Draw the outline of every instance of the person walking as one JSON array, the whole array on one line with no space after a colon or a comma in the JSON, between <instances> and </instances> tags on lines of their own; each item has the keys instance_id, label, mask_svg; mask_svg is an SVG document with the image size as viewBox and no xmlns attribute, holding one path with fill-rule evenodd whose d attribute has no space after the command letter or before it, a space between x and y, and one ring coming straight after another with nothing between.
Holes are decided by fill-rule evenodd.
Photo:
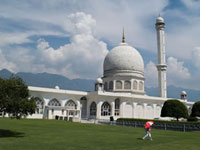
<instances>
[{"instance_id":1,"label":"person walking","mask_svg":"<svg viewBox=\"0 0 200 150\"><path fill-rule=\"evenodd\" d=\"M152 142L151 129L151 127L154 122L153 121L150 121L146 122L146 123L144 127L145 128L146 134L142 139L145 140L148 136Z\"/></svg>"},{"instance_id":2,"label":"person walking","mask_svg":"<svg viewBox=\"0 0 200 150\"><path fill-rule=\"evenodd\" d=\"M147 127L149 128L145 128L146 134L142 139L145 140L145 138L149 137L152 142L151 129L151 127Z\"/></svg>"}]
</instances>

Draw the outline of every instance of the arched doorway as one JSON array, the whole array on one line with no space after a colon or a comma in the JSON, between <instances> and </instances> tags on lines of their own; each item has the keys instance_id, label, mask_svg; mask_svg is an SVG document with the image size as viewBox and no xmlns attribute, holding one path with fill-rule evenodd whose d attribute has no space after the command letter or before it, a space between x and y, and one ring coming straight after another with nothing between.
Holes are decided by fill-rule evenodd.
<instances>
[{"instance_id":1,"label":"arched doorway","mask_svg":"<svg viewBox=\"0 0 200 150\"><path fill-rule=\"evenodd\" d=\"M87 117L87 98L86 97L82 97L80 100L81 106L81 119L86 119Z\"/></svg>"}]
</instances>

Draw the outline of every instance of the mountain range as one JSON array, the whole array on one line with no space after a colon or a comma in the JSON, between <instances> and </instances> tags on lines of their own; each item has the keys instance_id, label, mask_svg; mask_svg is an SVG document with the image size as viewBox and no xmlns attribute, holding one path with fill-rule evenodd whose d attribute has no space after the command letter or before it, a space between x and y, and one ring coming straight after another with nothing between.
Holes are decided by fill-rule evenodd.
<instances>
[{"instance_id":1,"label":"mountain range","mask_svg":"<svg viewBox=\"0 0 200 150\"><path fill-rule=\"evenodd\" d=\"M93 91L94 89L94 85L95 81L94 80L78 79L68 79L68 78L61 75L46 73L47 72L41 73L29 73L23 72L13 73L6 69L2 69L1 71L0 69L0 78L5 78L7 79L12 76L17 76L23 79L27 86L34 86L50 88L55 88L55 86L59 86L61 90L62 89L70 90L87 91ZM167 87L167 93L168 97L176 98L180 98L180 94L183 90L187 92L187 99L190 101L196 101L200 100L200 90L186 89L179 87L171 86L171 85ZM145 87L146 94L152 96L158 96L158 88L149 88Z\"/></svg>"}]
</instances>

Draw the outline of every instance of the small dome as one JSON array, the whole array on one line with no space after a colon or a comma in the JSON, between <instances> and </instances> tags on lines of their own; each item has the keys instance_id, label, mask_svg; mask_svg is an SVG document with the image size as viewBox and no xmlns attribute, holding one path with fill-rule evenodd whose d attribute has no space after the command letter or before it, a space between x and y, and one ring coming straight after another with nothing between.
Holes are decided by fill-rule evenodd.
<instances>
[{"instance_id":1,"label":"small dome","mask_svg":"<svg viewBox=\"0 0 200 150\"><path fill-rule=\"evenodd\" d=\"M181 94L182 95L187 95L186 91L182 91Z\"/></svg>"},{"instance_id":2,"label":"small dome","mask_svg":"<svg viewBox=\"0 0 200 150\"><path fill-rule=\"evenodd\" d=\"M121 43L121 44L116 47L115 47L109 52L105 58L104 63L104 76L114 76L118 75L123 76L135 76L144 78L144 64L143 59L139 52L134 48L125 43Z\"/></svg>"},{"instance_id":3,"label":"small dome","mask_svg":"<svg viewBox=\"0 0 200 150\"><path fill-rule=\"evenodd\" d=\"M56 84L55 89L60 89L58 85L57 86Z\"/></svg>"},{"instance_id":4,"label":"small dome","mask_svg":"<svg viewBox=\"0 0 200 150\"><path fill-rule=\"evenodd\" d=\"M158 16L156 20L156 23L164 23L164 19L160 16Z\"/></svg>"},{"instance_id":5,"label":"small dome","mask_svg":"<svg viewBox=\"0 0 200 150\"><path fill-rule=\"evenodd\" d=\"M102 84L103 82L101 78L97 78L96 81L97 84Z\"/></svg>"}]
</instances>

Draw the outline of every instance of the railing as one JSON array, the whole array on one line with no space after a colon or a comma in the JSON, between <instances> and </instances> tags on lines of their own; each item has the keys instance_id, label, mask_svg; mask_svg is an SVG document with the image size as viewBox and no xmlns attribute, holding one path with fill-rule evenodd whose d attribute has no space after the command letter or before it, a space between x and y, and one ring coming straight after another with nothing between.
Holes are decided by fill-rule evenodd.
<instances>
[{"instance_id":1,"label":"railing","mask_svg":"<svg viewBox=\"0 0 200 150\"><path fill-rule=\"evenodd\" d=\"M158 129L167 130L184 131L184 132L187 131L200 131L200 124L184 123L186 124L182 123L176 123L168 122L170 123L164 122L154 122L153 127L153 128ZM142 121L126 120L117 120L116 123L116 125L127 126L137 127L141 127L143 128L146 121Z\"/></svg>"}]
</instances>

